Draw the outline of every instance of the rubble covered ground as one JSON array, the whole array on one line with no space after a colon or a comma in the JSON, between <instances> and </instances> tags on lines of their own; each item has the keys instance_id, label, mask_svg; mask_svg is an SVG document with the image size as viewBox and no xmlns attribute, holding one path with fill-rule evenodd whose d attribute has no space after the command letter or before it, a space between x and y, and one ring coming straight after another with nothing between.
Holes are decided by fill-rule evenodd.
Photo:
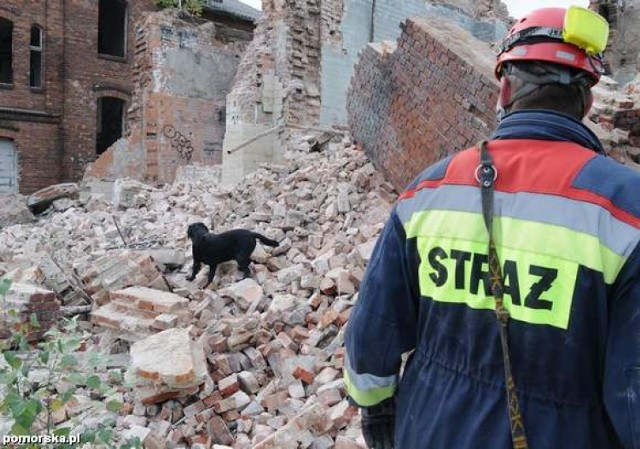
<instances>
[{"instance_id":1,"label":"rubble covered ground","mask_svg":"<svg viewBox=\"0 0 640 449\"><path fill-rule=\"evenodd\" d=\"M74 393L63 402L47 403L32 431L41 433L68 428L74 436L112 427L116 444L138 439L144 448L365 449L357 409L348 403L343 383L344 331L375 243L399 191L426 166L483 138L495 126L494 107L499 89L493 76L494 50L478 41L494 42L507 28L507 9L498 1L378 2L379 14L361 21L363 2L308 2L264 1L263 20L247 28L186 22L174 12L154 13L128 41L136 46L132 65L115 78L138 74L128 118L130 135L116 142L87 170L84 182L51 185L28 196L0 195L0 349L11 348L0 357L0 440L14 424L5 410L8 372L21 368L13 350L18 347L25 359L43 356L42 344L67 338L67 370L86 373L74 391L64 376L54 379L44 370L24 371L23 394L49 389L55 397ZM598 135L610 156L629 167L640 169L640 75L626 85L606 76L594 90L595 104L585 123ZM193 263L187 226L201 221L215 233L243 227L277 241L277 248L258 244L252 256L251 277L244 279L235 262L220 264L213 283L205 289L208 266L192 282L186 281ZM37 164L23 172L28 193L60 177L52 167L50 145L59 127L52 121L29 129L18 115L24 139L36 137L43 142L19 144ZM88 126L74 119L68 147L93 151L93 144L73 145L74 141L92 142L93 118ZM17 310L13 318L28 327L23 347L6 342L17 324L7 321L8 310ZM69 174L84 166L87 154L64 159ZM70 98L74 111L88 118L84 102ZM10 406L14 415L34 403L13 401ZM125 176L170 183L158 188ZM408 18L419 2L427 17ZM296 132L331 125L338 127L332 131ZM241 60L240 54L252 32L255 36ZM241 42L227 42L240 32ZM450 18L468 31L456 30Z\"/></svg>"},{"instance_id":2,"label":"rubble covered ground","mask_svg":"<svg viewBox=\"0 0 640 449\"><path fill-rule=\"evenodd\" d=\"M49 308L35 312L46 326L56 319L51 313L92 312L81 315L80 329L90 332L83 351L97 350L110 353L110 361L99 377L107 383L124 377L114 396L125 404L119 412L94 412L86 404L114 399L84 395L82 389L55 417L55 424L81 431L109 418L115 419L116 433L123 438L138 437L147 448L189 447L278 448L364 448L356 409L347 403L342 379L343 327L349 317L371 251L396 196L392 187L345 135L328 140L300 135L291 138L285 164L264 166L231 189L206 180L186 180L179 176L174 184L158 189L132 180L117 180L112 200L98 195L71 195L56 200L35 221L3 227L0 231L0 275L14 279L6 300L26 313L46 293ZM192 222L204 222L216 233L236 228L252 229L280 242L277 248L258 246L253 254L252 277L244 280L234 261L219 266L213 285L202 291L208 268L204 268L193 283L185 280L192 263L186 228Z\"/></svg>"}]
</instances>

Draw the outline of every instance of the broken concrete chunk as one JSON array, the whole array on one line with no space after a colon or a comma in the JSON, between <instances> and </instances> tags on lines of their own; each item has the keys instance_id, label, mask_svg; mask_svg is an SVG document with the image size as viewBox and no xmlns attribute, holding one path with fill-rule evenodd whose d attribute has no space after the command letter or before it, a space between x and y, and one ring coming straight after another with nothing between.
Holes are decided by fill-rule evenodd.
<instances>
[{"instance_id":1,"label":"broken concrete chunk","mask_svg":"<svg viewBox=\"0 0 640 449\"><path fill-rule=\"evenodd\" d=\"M0 194L0 228L20 224L30 223L36 220L34 216L27 206L24 198L18 195Z\"/></svg>"},{"instance_id":2,"label":"broken concrete chunk","mask_svg":"<svg viewBox=\"0 0 640 449\"><path fill-rule=\"evenodd\" d=\"M232 284L220 291L221 296L230 296L238 305L243 310L247 310L252 304L256 304L263 298L263 289L257 282L250 278L246 278L239 282Z\"/></svg>"},{"instance_id":3,"label":"broken concrete chunk","mask_svg":"<svg viewBox=\"0 0 640 449\"><path fill-rule=\"evenodd\" d=\"M295 308L299 300L294 295L286 294L276 294L273 298L269 306L269 311L280 312L284 312L289 311Z\"/></svg>"},{"instance_id":4,"label":"broken concrete chunk","mask_svg":"<svg viewBox=\"0 0 640 449\"><path fill-rule=\"evenodd\" d=\"M148 205L150 201L150 194L153 190L152 186L130 179L117 179L113 187L113 203L115 207L119 209L138 208Z\"/></svg>"},{"instance_id":5,"label":"broken concrete chunk","mask_svg":"<svg viewBox=\"0 0 640 449\"><path fill-rule=\"evenodd\" d=\"M73 199L77 199L79 195L79 186L75 183L63 183L49 186L33 193L28 197L27 204L31 211L37 214L42 212L57 200L64 198Z\"/></svg>"},{"instance_id":6,"label":"broken concrete chunk","mask_svg":"<svg viewBox=\"0 0 640 449\"><path fill-rule=\"evenodd\" d=\"M169 329L137 342L131 346L131 368L133 373L138 379L138 385L142 386L157 385L163 385L171 389L184 390L203 384L207 375L206 362L202 346L190 339L188 329Z\"/></svg>"},{"instance_id":7,"label":"broken concrete chunk","mask_svg":"<svg viewBox=\"0 0 640 449\"><path fill-rule=\"evenodd\" d=\"M186 257L184 251L168 248L150 248L152 249L141 250L142 253L151 257L156 262L168 268L175 268L183 266L186 262Z\"/></svg>"}]
</instances>

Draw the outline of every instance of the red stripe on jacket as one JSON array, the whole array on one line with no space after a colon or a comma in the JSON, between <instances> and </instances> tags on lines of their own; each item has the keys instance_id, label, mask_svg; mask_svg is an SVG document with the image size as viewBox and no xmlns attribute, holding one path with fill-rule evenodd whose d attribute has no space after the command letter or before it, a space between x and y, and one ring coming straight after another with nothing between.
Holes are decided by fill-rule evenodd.
<instances>
[{"instance_id":1,"label":"red stripe on jacket","mask_svg":"<svg viewBox=\"0 0 640 449\"><path fill-rule=\"evenodd\" d=\"M635 227L640 227L640 218L614 205L610 199L590 191L574 187L572 183L580 171L588 161L597 156L593 151L571 142L565 142L519 139L517 140L497 140L489 143L488 148L498 172L495 187L497 191L510 193L525 192L554 195L598 205L610 212L614 217ZM479 186L474 176L479 163L479 151L475 146L457 154L451 161L443 178L438 180L427 180L420 182L415 188L402 192L398 201L413 197L420 189L438 187L442 185L456 185Z\"/></svg>"}]
</instances>

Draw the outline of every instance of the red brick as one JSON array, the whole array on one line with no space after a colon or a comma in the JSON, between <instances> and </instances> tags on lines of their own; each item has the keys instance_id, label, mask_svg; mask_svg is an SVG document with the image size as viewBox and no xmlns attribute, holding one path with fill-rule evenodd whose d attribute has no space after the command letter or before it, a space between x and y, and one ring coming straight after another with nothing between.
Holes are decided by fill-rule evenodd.
<instances>
[{"instance_id":1,"label":"red brick","mask_svg":"<svg viewBox=\"0 0 640 449\"><path fill-rule=\"evenodd\" d=\"M232 395L240 389L240 386L237 375L235 373L219 381L218 387L221 394L225 398Z\"/></svg>"},{"instance_id":2,"label":"red brick","mask_svg":"<svg viewBox=\"0 0 640 449\"><path fill-rule=\"evenodd\" d=\"M218 444L227 445L231 445L235 442L224 420L218 416L214 416L208 423L208 432L212 439L214 443Z\"/></svg>"},{"instance_id":3,"label":"red brick","mask_svg":"<svg viewBox=\"0 0 640 449\"><path fill-rule=\"evenodd\" d=\"M301 366L297 366L292 373L293 377L294 377L301 380L308 385L312 384L314 379L314 373Z\"/></svg>"}]
</instances>

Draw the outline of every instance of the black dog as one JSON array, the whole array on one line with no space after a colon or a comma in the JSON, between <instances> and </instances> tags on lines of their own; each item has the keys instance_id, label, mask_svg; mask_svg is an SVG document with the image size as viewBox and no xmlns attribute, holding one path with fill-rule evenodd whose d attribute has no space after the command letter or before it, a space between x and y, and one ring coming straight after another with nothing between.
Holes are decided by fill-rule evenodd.
<instances>
[{"instance_id":1,"label":"black dog","mask_svg":"<svg viewBox=\"0 0 640 449\"><path fill-rule=\"evenodd\" d=\"M241 229L233 230L219 234L210 233L206 225L202 223L193 223L188 226L187 235L192 242L193 268L191 276L186 279L193 282L203 263L209 265L208 280L203 288L207 287L212 281L218 264L231 260L235 260L246 279L251 274L249 269L250 257L255 248L257 239L267 246L276 247L280 244L276 241L269 239L262 235L248 230Z\"/></svg>"}]
</instances>

